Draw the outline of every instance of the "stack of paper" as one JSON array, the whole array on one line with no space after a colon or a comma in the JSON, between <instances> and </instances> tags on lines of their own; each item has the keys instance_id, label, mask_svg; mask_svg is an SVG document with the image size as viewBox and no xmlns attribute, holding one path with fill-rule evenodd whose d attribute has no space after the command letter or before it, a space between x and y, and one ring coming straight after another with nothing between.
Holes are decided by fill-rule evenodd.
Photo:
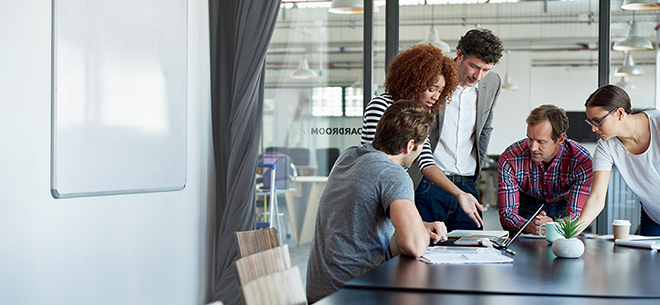
<instances>
[{"instance_id":1,"label":"stack of paper","mask_svg":"<svg viewBox=\"0 0 660 305\"><path fill-rule=\"evenodd\" d=\"M429 247L424 255L418 260L431 264L473 264L496 263L509 263L513 261L513 258L504 255L498 250L488 247L460 247L437 246L433 247Z\"/></svg>"}]
</instances>

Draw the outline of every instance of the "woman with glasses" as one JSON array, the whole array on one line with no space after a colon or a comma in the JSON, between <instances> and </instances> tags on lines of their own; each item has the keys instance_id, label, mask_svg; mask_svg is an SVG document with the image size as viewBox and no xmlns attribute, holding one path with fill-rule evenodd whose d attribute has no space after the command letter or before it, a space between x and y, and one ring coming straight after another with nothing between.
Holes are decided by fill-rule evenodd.
<instances>
[{"instance_id":1,"label":"woman with glasses","mask_svg":"<svg viewBox=\"0 0 660 305\"><path fill-rule=\"evenodd\" d=\"M587 117L586 121L600 138L593 157L593 182L590 195L586 201L579 220L586 225L592 222L604 208L606 195L612 166L616 166L626 184L641 202L642 206L640 230L640 234L653 236L660 235L660 111L654 109L637 112L632 112L630 99L628 95L622 88L612 85L604 85L591 94L585 104Z\"/></svg>"}]
</instances>

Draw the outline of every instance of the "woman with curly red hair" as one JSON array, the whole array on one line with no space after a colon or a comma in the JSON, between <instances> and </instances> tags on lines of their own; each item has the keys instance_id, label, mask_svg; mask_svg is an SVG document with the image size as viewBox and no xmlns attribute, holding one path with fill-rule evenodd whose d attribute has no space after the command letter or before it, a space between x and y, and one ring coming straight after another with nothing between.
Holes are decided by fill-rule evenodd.
<instances>
[{"instance_id":1,"label":"woman with curly red hair","mask_svg":"<svg viewBox=\"0 0 660 305\"><path fill-rule=\"evenodd\" d=\"M412 46L395 56L387 68L387 74L385 84L385 92L372 98L364 111L361 144L370 143L373 139L377 124L384 111L395 102L403 99L424 104L436 112L445 105L458 85L458 74L455 62L443 54L441 50L430 44L421 44Z\"/></svg>"},{"instance_id":2,"label":"woman with curly red hair","mask_svg":"<svg viewBox=\"0 0 660 305\"><path fill-rule=\"evenodd\" d=\"M388 67L385 85L386 92L374 97L367 106L364 113L361 140L361 144L372 143L378 122L386 109L399 100L407 100L422 104L433 109L435 115L447 103L458 86L459 82L458 68L455 61L445 56L441 50L429 44L414 45L395 56ZM441 170L430 170L423 172L429 180L445 191L450 192L455 185L449 180ZM421 157L416 160L422 168L421 162L426 162L428 167L439 168L435 162L431 143L427 138L422 149L422 155L430 156L421 161Z\"/></svg>"}]
</instances>

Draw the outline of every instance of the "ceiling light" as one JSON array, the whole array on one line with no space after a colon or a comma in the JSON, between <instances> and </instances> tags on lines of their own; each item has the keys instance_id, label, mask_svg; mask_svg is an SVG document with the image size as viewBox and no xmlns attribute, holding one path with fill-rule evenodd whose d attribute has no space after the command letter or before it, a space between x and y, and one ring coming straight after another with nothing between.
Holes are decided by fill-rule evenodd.
<instances>
[{"instance_id":1,"label":"ceiling light","mask_svg":"<svg viewBox=\"0 0 660 305\"><path fill-rule=\"evenodd\" d=\"M316 72L310 69L306 58L302 58L299 64L299 66L297 70L293 71L290 75L291 78L298 79L309 79L314 78L317 76Z\"/></svg>"},{"instance_id":2,"label":"ceiling light","mask_svg":"<svg viewBox=\"0 0 660 305\"><path fill-rule=\"evenodd\" d=\"M660 3L657 3L656 0L624 0L622 5L621 6L622 9L631 10L659 10L660 8Z\"/></svg>"},{"instance_id":3,"label":"ceiling light","mask_svg":"<svg viewBox=\"0 0 660 305\"><path fill-rule=\"evenodd\" d=\"M451 50L449 44L439 39L439 36L436 29L434 25L431 25L425 39L418 44L424 44L429 43L443 51L443 53L448 54Z\"/></svg>"},{"instance_id":4,"label":"ceiling light","mask_svg":"<svg viewBox=\"0 0 660 305\"><path fill-rule=\"evenodd\" d=\"M429 43L443 51L443 53L448 54L451 50L449 45L445 42L439 39L439 36L434 24L435 17L434 14L434 5L431 5L431 25L426 35L424 40L417 44L424 44Z\"/></svg>"},{"instance_id":5,"label":"ceiling light","mask_svg":"<svg viewBox=\"0 0 660 305\"><path fill-rule=\"evenodd\" d=\"M640 75L644 75L644 73L643 69L635 65L633 58L631 53L626 51L624 57L625 55L623 66L620 67L615 70L615 76L636 75L634 76Z\"/></svg>"},{"instance_id":6,"label":"ceiling light","mask_svg":"<svg viewBox=\"0 0 660 305\"><path fill-rule=\"evenodd\" d=\"M637 26L634 20L630 23L626 37L622 39L615 42L612 49L619 51L644 50L648 50L653 49L652 43L647 39L643 37L639 36Z\"/></svg>"},{"instance_id":7,"label":"ceiling light","mask_svg":"<svg viewBox=\"0 0 660 305\"><path fill-rule=\"evenodd\" d=\"M363 14L364 10L364 5L363 0L333 0L329 9L328 10L329 12L337 14ZM378 7L374 1L373 8L373 12L375 13L379 11Z\"/></svg>"},{"instance_id":8,"label":"ceiling light","mask_svg":"<svg viewBox=\"0 0 660 305\"><path fill-rule=\"evenodd\" d=\"M518 90L518 89L517 85L510 81L508 71L507 74L505 76L505 81L503 85L502 86L502 90L509 91L514 91Z\"/></svg>"},{"instance_id":9,"label":"ceiling light","mask_svg":"<svg viewBox=\"0 0 660 305\"><path fill-rule=\"evenodd\" d=\"M517 85L510 81L509 76L509 70L510 54L510 50L506 50L507 55L506 68L505 80L503 85L502 86L502 90L509 91L515 91L518 89Z\"/></svg>"}]
</instances>

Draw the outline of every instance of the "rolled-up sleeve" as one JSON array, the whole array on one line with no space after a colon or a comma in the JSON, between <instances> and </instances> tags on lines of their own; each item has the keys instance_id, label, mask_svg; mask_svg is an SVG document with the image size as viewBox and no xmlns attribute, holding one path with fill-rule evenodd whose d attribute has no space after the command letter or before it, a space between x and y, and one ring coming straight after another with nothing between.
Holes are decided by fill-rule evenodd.
<instances>
[{"instance_id":1,"label":"rolled-up sleeve","mask_svg":"<svg viewBox=\"0 0 660 305\"><path fill-rule=\"evenodd\" d=\"M518 184L515 178L515 172L505 152L500 158L498 164L498 197L500 221L503 229L511 231L517 231L524 224L525 219L518 215L519 205L519 189Z\"/></svg>"}]
</instances>

